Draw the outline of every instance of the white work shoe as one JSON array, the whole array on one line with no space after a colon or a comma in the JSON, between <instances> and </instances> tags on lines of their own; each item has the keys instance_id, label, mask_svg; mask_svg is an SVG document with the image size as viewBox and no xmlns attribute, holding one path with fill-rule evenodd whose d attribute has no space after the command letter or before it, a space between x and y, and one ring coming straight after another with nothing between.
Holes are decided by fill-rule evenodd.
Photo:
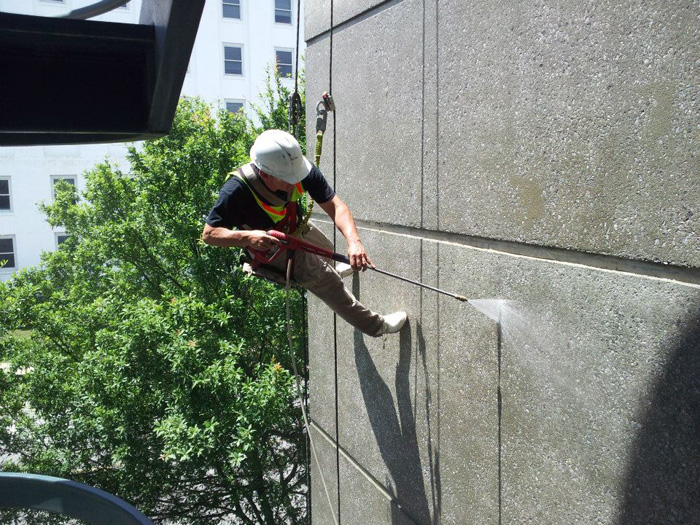
<instances>
[{"instance_id":1,"label":"white work shoe","mask_svg":"<svg viewBox=\"0 0 700 525\"><path fill-rule=\"evenodd\" d=\"M336 271L343 279L348 276L353 274L354 270L351 265L345 263L339 262L338 264L337 262L335 269Z\"/></svg>"},{"instance_id":2,"label":"white work shoe","mask_svg":"<svg viewBox=\"0 0 700 525\"><path fill-rule=\"evenodd\" d=\"M379 335L395 333L400 331L407 319L407 314L403 311L399 311L394 313L383 316L384 322L379 334L376 335Z\"/></svg>"}]
</instances>

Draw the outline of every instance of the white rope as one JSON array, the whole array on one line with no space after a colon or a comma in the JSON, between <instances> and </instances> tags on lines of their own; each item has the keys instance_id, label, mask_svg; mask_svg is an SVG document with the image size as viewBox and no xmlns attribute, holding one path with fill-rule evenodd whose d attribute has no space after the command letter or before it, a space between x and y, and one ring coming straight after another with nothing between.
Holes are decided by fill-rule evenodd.
<instances>
[{"instance_id":1,"label":"white rope","mask_svg":"<svg viewBox=\"0 0 700 525\"><path fill-rule=\"evenodd\" d=\"M295 377L297 396L301 406L304 423L312 451L328 502L335 525L339 525L335 514L330 496L316 451L313 440L300 385L300 378L296 363L294 348L291 332L290 315L290 304L289 297L291 286L291 274L293 259L289 258L287 262L286 281L286 326L289 349L291 356L293 369ZM306 490L311 490L310 485Z\"/></svg>"}]
</instances>

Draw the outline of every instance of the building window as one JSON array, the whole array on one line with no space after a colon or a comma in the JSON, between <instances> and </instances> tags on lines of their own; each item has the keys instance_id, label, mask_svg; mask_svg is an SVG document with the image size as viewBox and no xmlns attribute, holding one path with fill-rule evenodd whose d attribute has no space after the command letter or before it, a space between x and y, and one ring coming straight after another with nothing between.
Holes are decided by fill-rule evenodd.
<instances>
[{"instance_id":1,"label":"building window","mask_svg":"<svg viewBox=\"0 0 700 525\"><path fill-rule=\"evenodd\" d=\"M224 49L224 56L225 74L230 75L242 75L242 47L238 46L226 45Z\"/></svg>"},{"instance_id":2,"label":"building window","mask_svg":"<svg viewBox=\"0 0 700 525\"><path fill-rule=\"evenodd\" d=\"M292 76L293 71L293 67L292 58L293 52L289 50L285 50L275 49L276 57L276 66L278 74L283 78L287 78Z\"/></svg>"},{"instance_id":3,"label":"building window","mask_svg":"<svg viewBox=\"0 0 700 525\"><path fill-rule=\"evenodd\" d=\"M228 111L235 114L244 109L244 101L238 100L226 100L225 103L227 111Z\"/></svg>"},{"instance_id":4,"label":"building window","mask_svg":"<svg viewBox=\"0 0 700 525\"><path fill-rule=\"evenodd\" d=\"M291 0L275 0L275 22L285 24L292 24Z\"/></svg>"},{"instance_id":5,"label":"building window","mask_svg":"<svg viewBox=\"0 0 700 525\"><path fill-rule=\"evenodd\" d=\"M0 240L0 269L8 269L16 267L16 256L14 246L14 239L11 237L2 237Z\"/></svg>"},{"instance_id":6,"label":"building window","mask_svg":"<svg viewBox=\"0 0 700 525\"><path fill-rule=\"evenodd\" d=\"M52 183L52 194L54 201L57 195L56 188L56 184L60 181L64 181L70 184L76 188L76 180L74 176L66 175L57 175L51 177Z\"/></svg>"},{"instance_id":7,"label":"building window","mask_svg":"<svg viewBox=\"0 0 700 525\"><path fill-rule=\"evenodd\" d=\"M9 177L2 177L0 180L0 211L11 211L10 185L10 181Z\"/></svg>"},{"instance_id":8,"label":"building window","mask_svg":"<svg viewBox=\"0 0 700 525\"><path fill-rule=\"evenodd\" d=\"M55 234L56 242L56 246L58 247L70 237L70 235L66 233L57 233Z\"/></svg>"},{"instance_id":9,"label":"building window","mask_svg":"<svg viewBox=\"0 0 700 525\"><path fill-rule=\"evenodd\" d=\"M223 16L224 18L235 19L241 20L241 11L240 0L222 0Z\"/></svg>"}]
</instances>

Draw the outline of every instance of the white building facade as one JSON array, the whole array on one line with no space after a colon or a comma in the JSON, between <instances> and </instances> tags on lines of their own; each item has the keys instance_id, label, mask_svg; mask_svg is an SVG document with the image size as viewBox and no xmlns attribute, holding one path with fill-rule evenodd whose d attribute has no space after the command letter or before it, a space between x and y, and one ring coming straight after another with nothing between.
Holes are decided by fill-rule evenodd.
<instances>
[{"instance_id":1,"label":"white building facade","mask_svg":"<svg viewBox=\"0 0 700 525\"><path fill-rule=\"evenodd\" d=\"M298 19L297 2L293 0L207 0L202 17L182 91L182 96L199 96L210 103L236 111L240 109L252 113L251 103L256 103L265 84L266 72L277 64L281 74L291 76L285 82L293 87ZM54 250L64 238L65 232L51 228L38 208L39 203L53 201L53 186L57 180L64 180L77 186L80 192L84 187L84 173L106 158L127 172L126 145L118 143L62 146L0 147L0 260L8 261L0 270L0 280L8 280L16 270L40 264L41 252ZM59 16L75 9L94 4L96 0L0 0L0 12L47 16ZM141 0L133 0L126 5L94 19L126 23L138 23L141 7ZM304 41L303 22L299 32L301 69Z\"/></svg>"}]
</instances>

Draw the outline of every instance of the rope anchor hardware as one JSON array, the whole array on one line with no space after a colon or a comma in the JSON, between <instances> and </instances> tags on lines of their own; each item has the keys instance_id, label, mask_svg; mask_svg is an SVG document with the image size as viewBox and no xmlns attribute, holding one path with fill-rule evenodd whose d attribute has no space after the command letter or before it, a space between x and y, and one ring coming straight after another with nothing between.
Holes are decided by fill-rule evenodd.
<instances>
[{"instance_id":1,"label":"rope anchor hardware","mask_svg":"<svg viewBox=\"0 0 700 525\"><path fill-rule=\"evenodd\" d=\"M319 102L316 107L317 118L316 125L316 131L325 132L327 125L327 113L335 111L335 105L331 95L326 92L323 93L322 98Z\"/></svg>"},{"instance_id":2,"label":"rope anchor hardware","mask_svg":"<svg viewBox=\"0 0 700 525\"><path fill-rule=\"evenodd\" d=\"M332 97L328 92L324 92L321 99L318 103L316 107L317 120L316 121L316 141L314 162L317 166L319 165L322 152L323 137L326 130L328 113L336 110L335 104Z\"/></svg>"}]
</instances>

